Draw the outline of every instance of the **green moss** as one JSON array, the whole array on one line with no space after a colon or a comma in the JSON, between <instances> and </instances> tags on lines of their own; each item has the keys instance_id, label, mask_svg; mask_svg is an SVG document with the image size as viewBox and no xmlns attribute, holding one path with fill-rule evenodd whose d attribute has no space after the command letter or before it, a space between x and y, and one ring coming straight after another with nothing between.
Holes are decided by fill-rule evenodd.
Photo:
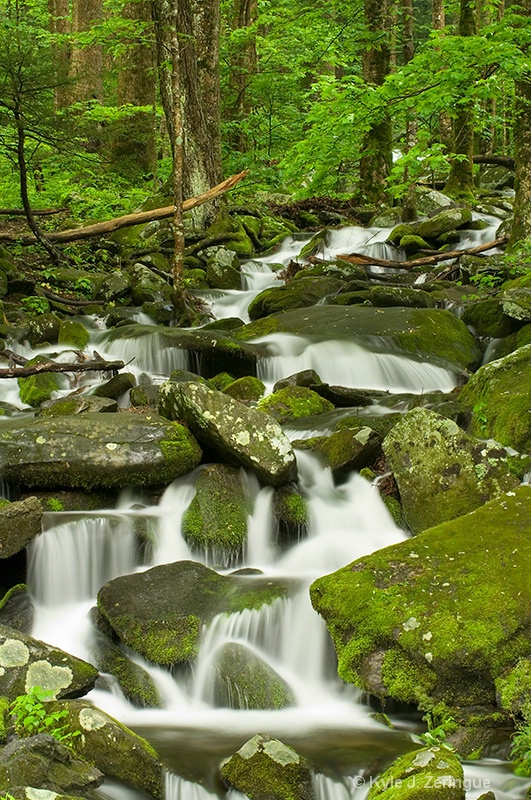
<instances>
[{"instance_id":1,"label":"green moss","mask_svg":"<svg viewBox=\"0 0 531 800\"><path fill-rule=\"evenodd\" d=\"M294 420L323 413L335 409L333 404L310 389L302 386L288 386L258 401L258 409L274 417L281 424Z\"/></svg>"},{"instance_id":2,"label":"green moss","mask_svg":"<svg viewBox=\"0 0 531 800\"><path fill-rule=\"evenodd\" d=\"M197 441L188 429L183 426L178 424L174 424L167 434L165 439L159 441L159 446L163 454L166 461L172 464L175 463L182 465L183 473L190 471L196 466L201 457L201 450Z\"/></svg>"},{"instance_id":3,"label":"green moss","mask_svg":"<svg viewBox=\"0 0 531 800\"><path fill-rule=\"evenodd\" d=\"M256 377L250 376L245 376L234 381L222 389L222 391L237 400L244 401L257 401L264 395L266 387L264 383Z\"/></svg>"},{"instance_id":4,"label":"green moss","mask_svg":"<svg viewBox=\"0 0 531 800\"><path fill-rule=\"evenodd\" d=\"M127 644L147 659L153 663L165 666L171 666L177 663L188 661L196 657L198 651L200 634L202 623L198 617L193 615L181 616L174 614L164 620L132 621L130 616L116 617L111 621L116 630L127 629ZM99 606L100 610L105 615L104 610Z\"/></svg>"},{"instance_id":5,"label":"green moss","mask_svg":"<svg viewBox=\"0 0 531 800\"><path fill-rule=\"evenodd\" d=\"M59 344L71 345L77 349L82 350L86 347L90 339L90 335L87 329L80 323L74 320L63 320L60 325L58 340Z\"/></svg>"},{"instance_id":6,"label":"green moss","mask_svg":"<svg viewBox=\"0 0 531 800\"><path fill-rule=\"evenodd\" d=\"M417 703L422 707L429 704L429 698L436 682L436 676L426 662L415 661L399 649L390 649L385 654L382 664L381 677L386 690L386 694L406 703Z\"/></svg>"},{"instance_id":7,"label":"green moss","mask_svg":"<svg viewBox=\"0 0 531 800\"><path fill-rule=\"evenodd\" d=\"M465 800L465 787L463 769L455 755L445 747L434 746L412 752L400 757L381 775L372 784L366 800L377 798L381 800L441 800Z\"/></svg>"},{"instance_id":8,"label":"green moss","mask_svg":"<svg viewBox=\"0 0 531 800\"><path fill-rule=\"evenodd\" d=\"M58 375L50 372L43 372L27 377L17 379L21 401L33 407L37 407L46 400L50 399L51 395L61 387L61 380ZM32 366L45 363L48 363L49 359L43 356L38 356L28 361L26 366Z\"/></svg>"},{"instance_id":9,"label":"green moss","mask_svg":"<svg viewBox=\"0 0 531 800\"><path fill-rule=\"evenodd\" d=\"M522 715L527 723L531 722L531 660L527 658L518 661L514 667L496 679L496 687L500 706L516 716Z\"/></svg>"},{"instance_id":10,"label":"green moss","mask_svg":"<svg viewBox=\"0 0 531 800\"><path fill-rule=\"evenodd\" d=\"M9 721L9 717L10 699L7 697L0 696L0 745L6 744L8 735Z\"/></svg>"},{"instance_id":11,"label":"green moss","mask_svg":"<svg viewBox=\"0 0 531 800\"><path fill-rule=\"evenodd\" d=\"M281 709L295 704L295 698L287 683L265 662L255 653L242 645L234 642L222 646L216 654L215 663L216 680L214 692L215 706L243 709Z\"/></svg>"}]
</instances>

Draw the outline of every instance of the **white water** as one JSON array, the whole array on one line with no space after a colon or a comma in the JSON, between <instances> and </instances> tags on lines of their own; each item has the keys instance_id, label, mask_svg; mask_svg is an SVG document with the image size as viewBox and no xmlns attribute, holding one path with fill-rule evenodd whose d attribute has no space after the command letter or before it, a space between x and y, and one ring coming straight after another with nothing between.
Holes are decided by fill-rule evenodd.
<instances>
[{"instance_id":1,"label":"white water","mask_svg":"<svg viewBox=\"0 0 531 800\"><path fill-rule=\"evenodd\" d=\"M308 537L279 551L272 509L273 491L248 475L248 492L253 504L242 565L261 569L267 576L288 580L289 596L259 610L216 616L203 632L199 654L191 672L173 674L134 657L150 673L164 702L161 709L139 710L128 703L116 685L112 692L99 689L89 695L93 702L152 740L170 769L194 772L194 780L167 773L166 800L210 800L219 796L210 779L220 761L258 731L278 737L329 768L330 773L316 772L314 782L316 800L365 800L370 784L363 770L379 755L385 764L409 747L406 733L391 732L373 720L358 691L337 679L332 646L323 621L311 608L307 589L312 580L369 553L403 539L405 534L394 525L374 486L355 474L342 486L335 486L330 470L323 469L311 454L298 452L299 486L309 503ZM80 515L49 514L45 532L30 547L29 584L38 610L33 635L90 661L91 632L88 614L100 586L114 577L159 564L196 557L180 534L181 520L195 493L198 470L169 485L158 505L137 509L134 494L118 511ZM344 386L414 392L452 389L455 379L447 371L394 355L372 353L350 342L311 342L299 337L276 335L266 340L272 356L261 361L262 378L269 384L303 369L314 368L325 382ZM277 671L294 692L295 705L279 711L239 710L215 707L212 664L219 648L230 641L245 645ZM298 254L305 240L290 237L280 252L249 264L244 271L244 289L211 300L217 316L243 317L251 296L277 281L269 263L286 263ZM157 334L109 344L104 353L128 360L133 357L132 372L147 371L157 380L188 364L185 351L162 347ZM524 797L526 782L511 778L504 766L494 762L465 767L471 784L466 800L473 800L489 788L495 789L497 800L513 800ZM356 228L330 232L320 255L328 258L354 250L389 257L384 240L388 232ZM139 519L154 537L149 564L142 563L142 550L136 532ZM101 791L101 797L133 798L136 794L113 787ZM337 751L350 753L344 768L337 762ZM473 784L474 777L492 781L479 790ZM245 800L244 795L228 791L226 800ZM378 242L378 252L371 248L371 242Z\"/></svg>"}]
</instances>

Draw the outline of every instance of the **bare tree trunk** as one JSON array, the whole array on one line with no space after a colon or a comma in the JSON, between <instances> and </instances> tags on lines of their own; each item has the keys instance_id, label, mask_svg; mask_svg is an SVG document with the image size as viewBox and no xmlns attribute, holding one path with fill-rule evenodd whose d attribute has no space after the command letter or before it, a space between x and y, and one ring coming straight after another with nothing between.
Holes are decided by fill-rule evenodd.
<instances>
[{"instance_id":1,"label":"bare tree trunk","mask_svg":"<svg viewBox=\"0 0 531 800\"><path fill-rule=\"evenodd\" d=\"M363 154L360 160L360 192L365 201L369 203L386 202L386 183L392 163L391 140L392 135L390 117L385 109L381 109L380 118L374 121L365 135L362 148ZM389 31L388 7L387 0L365 0L365 22L371 37L371 46L363 52L362 59L363 78L368 84L382 85L390 69L390 55L388 39Z\"/></svg>"},{"instance_id":2,"label":"bare tree trunk","mask_svg":"<svg viewBox=\"0 0 531 800\"><path fill-rule=\"evenodd\" d=\"M242 120L250 111L248 89L250 81L256 72L257 62L256 39L255 35L251 35L246 38L244 43L238 45L229 52L229 87L231 95L229 114L229 118L234 121ZM248 29L255 24L258 16L258 0L233 0L231 19L232 30ZM234 149L245 152L248 145L244 134L239 130L231 135L231 144Z\"/></svg>"},{"instance_id":3,"label":"bare tree trunk","mask_svg":"<svg viewBox=\"0 0 531 800\"><path fill-rule=\"evenodd\" d=\"M402 0L403 36L403 60L405 66L414 58L414 11L413 0ZM416 182L410 180L409 171L406 166L404 173L404 181L408 186L402 204L402 221L411 221L417 219L416 198ZM407 154L415 145L417 141L418 120L415 112L411 110L407 112L406 122L405 151Z\"/></svg>"},{"instance_id":4,"label":"bare tree trunk","mask_svg":"<svg viewBox=\"0 0 531 800\"><path fill-rule=\"evenodd\" d=\"M183 193L188 196L199 195L220 181L221 173L220 97L219 86L219 0L180 0L177 9L177 33L179 37L181 90L183 101L183 136L184 160ZM175 148L176 133L174 127L172 82L167 67L171 46L172 29L175 25L168 0L152 0L156 31L161 96L173 152ZM193 218L197 227L205 228L215 215L217 206L210 204L197 210Z\"/></svg>"},{"instance_id":5,"label":"bare tree trunk","mask_svg":"<svg viewBox=\"0 0 531 800\"><path fill-rule=\"evenodd\" d=\"M451 164L449 176L445 188L446 193L454 197L473 197L473 149L474 145L473 114L473 107L468 104L458 104L458 110L453 123L454 139L453 152L459 158L454 158ZM475 5L471 0L460 0L459 36L474 36L477 32L476 12Z\"/></svg>"},{"instance_id":6,"label":"bare tree trunk","mask_svg":"<svg viewBox=\"0 0 531 800\"><path fill-rule=\"evenodd\" d=\"M57 72L56 70L55 105L56 109L64 108L68 103L68 78L70 67L70 48L64 42L59 48L56 56ZM48 0L49 25L51 33L56 34L65 35L71 32L71 12L69 0Z\"/></svg>"},{"instance_id":7,"label":"bare tree trunk","mask_svg":"<svg viewBox=\"0 0 531 800\"><path fill-rule=\"evenodd\" d=\"M452 145L452 122L450 117L447 112L442 112L439 116L439 135L441 143L445 145L449 150ZM433 30L443 31L446 25L446 18L444 0L432 0L432 26Z\"/></svg>"},{"instance_id":8,"label":"bare tree trunk","mask_svg":"<svg viewBox=\"0 0 531 800\"><path fill-rule=\"evenodd\" d=\"M95 43L84 46L75 45L72 49L70 64L70 76L72 83L69 94L70 103L82 102L93 99L101 100L103 96L103 55L101 45ZM74 0L73 13L73 32L78 33L86 33L97 20L103 16L102 0Z\"/></svg>"},{"instance_id":9,"label":"bare tree trunk","mask_svg":"<svg viewBox=\"0 0 531 800\"><path fill-rule=\"evenodd\" d=\"M139 33L120 58L118 80L118 91L117 104L120 106L128 104L139 107L151 107L150 111L132 111L131 115L113 125L110 153L111 169L133 179L154 172L156 160L155 129L154 111L156 99L155 56L154 43L146 29L147 25L152 25L151 4L149 0L131 0L124 5L122 13L124 19L135 21L141 24Z\"/></svg>"},{"instance_id":10,"label":"bare tree trunk","mask_svg":"<svg viewBox=\"0 0 531 800\"><path fill-rule=\"evenodd\" d=\"M177 4L178 0L174 0L175 4L171 43L172 47L172 82L174 146L173 153L173 196L174 210L173 217L174 239L174 248L172 270L173 275L174 305L176 310L184 308L185 298L184 275L185 238L184 231L182 206L183 198L183 179L184 163L183 126L181 96L181 50L177 32Z\"/></svg>"}]
</instances>

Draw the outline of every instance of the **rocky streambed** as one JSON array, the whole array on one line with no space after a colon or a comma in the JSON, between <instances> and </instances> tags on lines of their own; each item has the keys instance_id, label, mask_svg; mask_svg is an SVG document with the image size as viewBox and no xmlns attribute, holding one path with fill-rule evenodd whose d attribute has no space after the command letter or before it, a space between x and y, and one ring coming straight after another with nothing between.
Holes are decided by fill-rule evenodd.
<instances>
[{"instance_id":1,"label":"rocky streambed","mask_svg":"<svg viewBox=\"0 0 531 800\"><path fill-rule=\"evenodd\" d=\"M0 759L0 789L19 799L53 795L117 796L118 784L141 796L181 799L223 797L329 799L477 798L492 789L498 799L525 797L528 783L505 766L514 725L529 720L531 679L531 590L528 578L531 491L525 479L530 470L531 324L528 278L500 255L463 258L425 273L354 265L337 257L351 250L400 258L415 249L477 240L501 223L506 200L493 200L482 216L452 207L434 193L432 215L409 231L393 225L348 226L317 234L289 232L281 220L247 212L233 215L222 245L212 245L212 234L189 257L188 281L217 318L190 330L172 327L161 254L96 279L91 315L57 307L38 314L20 310L17 279L5 255L4 345L16 358L78 360L81 354L131 362L118 375L46 373L1 382L0 468L5 498L0 509L0 551L4 597L0 610L0 686L5 731ZM43 733L25 738L8 705L37 686L49 691L43 712L71 735L64 746ZM265 234L285 241L275 252L249 260L253 250L266 247Z\"/></svg>"}]
</instances>

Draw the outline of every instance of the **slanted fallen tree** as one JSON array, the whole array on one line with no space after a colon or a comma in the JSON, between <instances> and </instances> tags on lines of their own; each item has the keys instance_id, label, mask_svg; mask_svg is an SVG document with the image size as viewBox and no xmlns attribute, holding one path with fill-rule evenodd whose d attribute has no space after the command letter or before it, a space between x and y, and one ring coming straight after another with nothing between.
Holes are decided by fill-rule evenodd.
<instances>
[{"instance_id":1,"label":"slanted fallen tree","mask_svg":"<svg viewBox=\"0 0 531 800\"><path fill-rule=\"evenodd\" d=\"M352 263L360 265L390 267L388 268L409 270L421 266L425 266L437 264L441 261L458 258L464 255L475 255L503 245L507 243L509 237L505 236L484 244L469 248L460 250L448 251L427 256L412 260L400 261L378 258L358 253L346 254L338 255L337 258Z\"/></svg>"},{"instance_id":2,"label":"slanted fallen tree","mask_svg":"<svg viewBox=\"0 0 531 800\"><path fill-rule=\"evenodd\" d=\"M73 363L64 363L49 361L35 364L28 366L24 365L0 369L0 379L15 378L23 378L46 372L87 372L91 371L106 372L110 372L114 375L126 366L123 361L106 361L102 359L77 362ZM21 363L20 357L9 351L3 351L2 355L6 357L14 356L11 360L16 362Z\"/></svg>"},{"instance_id":3,"label":"slanted fallen tree","mask_svg":"<svg viewBox=\"0 0 531 800\"><path fill-rule=\"evenodd\" d=\"M152 221L172 217L174 213L174 205L126 215L99 223L62 231L47 233L45 238L51 243L67 243L109 234L119 229L139 224L145 224ZM229 178L199 196L185 200L182 205L183 211L187 211L192 209L212 200L233 188L248 172L244 171ZM0 241L16 243L25 246L33 245L38 242L34 235L20 236L0 232Z\"/></svg>"}]
</instances>

